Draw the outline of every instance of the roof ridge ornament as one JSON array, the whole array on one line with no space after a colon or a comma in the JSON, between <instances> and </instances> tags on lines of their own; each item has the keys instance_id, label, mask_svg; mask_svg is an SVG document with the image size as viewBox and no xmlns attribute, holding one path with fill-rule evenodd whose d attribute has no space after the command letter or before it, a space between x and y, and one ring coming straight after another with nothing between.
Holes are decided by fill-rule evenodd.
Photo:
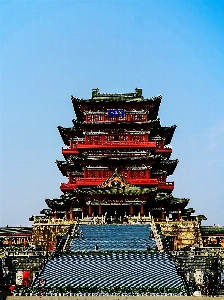
<instances>
[{"instance_id":1,"label":"roof ridge ornament","mask_svg":"<svg viewBox=\"0 0 224 300\"><path fill-rule=\"evenodd\" d=\"M140 88L135 88L135 92L133 93L99 93L99 88L95 88L93 89L92 90L92 95L91 100L107 100L122 101L127 100L127 101L131 100L135 100L139 101L144 100L143 96L142 95L142 89Z\"/></svg>"},{"instance_id":2,"label":"roof ridge ornament","mask_svg":"<svg viewBox=\"0 0 224 300\"><path fill-rule=\"evenodd\" d=\"M115 169L114 173L101 184L97 187L102 188L110 187L114 185L117 186L118 184L122 187L124 187L128 188L133 186L128 182L119 174L118 169L119 168L115 168Z\"/></svg>"}]
</instances>

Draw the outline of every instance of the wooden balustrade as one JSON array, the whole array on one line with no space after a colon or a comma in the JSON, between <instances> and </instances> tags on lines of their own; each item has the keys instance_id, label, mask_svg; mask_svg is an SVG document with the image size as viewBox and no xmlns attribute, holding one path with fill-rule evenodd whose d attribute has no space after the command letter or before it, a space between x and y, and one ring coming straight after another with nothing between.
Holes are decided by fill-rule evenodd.
<instances>
[{"instance_id":1,"label":"wooden balustrade","mask_svg":"<svg viewBox=\"0 0 224 300\"><path fill-rule=\"evenodd\" d=\"M75 183L61 183L60 188L63 191L69 190L73 190L75 188L82 186L96 186L102 184L108 178L76 178L74 182ZM139 178L135 179L131 178L126 178L127 181L131 184L139 186L157 186L158 184L158 180L156 179ZM160 182L159 185L160 188L173 188L174 184L175 183L172 183Z\"/></svg>"}]
</instances>

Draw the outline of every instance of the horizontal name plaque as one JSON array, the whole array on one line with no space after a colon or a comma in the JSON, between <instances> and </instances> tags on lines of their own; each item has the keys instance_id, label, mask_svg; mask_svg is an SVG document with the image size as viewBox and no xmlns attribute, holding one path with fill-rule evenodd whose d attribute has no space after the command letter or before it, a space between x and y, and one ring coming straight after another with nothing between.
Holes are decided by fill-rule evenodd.
<instances>
[{"instance_id":1,"label":"horizontal name plaque","mask_svg":"<svg viewBox=\"0 0 224 300\"><path fill-rule=\"evenodd\" d=\"M115 117L113 116L120 117L124 117L125 114L124 109L110 109L106 112L108 112L108 116L111 117Z\"/></svg>"}]
</instances>

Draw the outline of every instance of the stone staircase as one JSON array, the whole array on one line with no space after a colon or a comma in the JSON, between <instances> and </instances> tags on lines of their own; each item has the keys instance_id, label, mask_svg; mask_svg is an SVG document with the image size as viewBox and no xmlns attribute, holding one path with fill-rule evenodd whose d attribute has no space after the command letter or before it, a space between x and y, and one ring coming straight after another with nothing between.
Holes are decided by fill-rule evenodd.
<instances>
[{"instance_id":1,"label":"stone staircase","mask_svg":"<svg viewBox=\"0 0 224 300\"><path fill-rule=\"evenodd\" d=\"M79 226L78 222L74 225L70 225L70 226L67 232L67 236L65 242L63 246L63 252L65 252L69 250L72 242L74 238L78 236L78 230Z\"/></svg>"},{"instance_id":2,"label":"stone staircase","mask_svg":"<svg viewBox=\"0 0 224 300\"><path fill-rule=\"evenodd\" d=\"M150 222L152 233L153 231L153 234L156 244L158 250L161 251L164 249L164 245L162 239L161 232L159 226L155 223L153 218L151 218L151 222Z\"/></svg>"}]
</instances>

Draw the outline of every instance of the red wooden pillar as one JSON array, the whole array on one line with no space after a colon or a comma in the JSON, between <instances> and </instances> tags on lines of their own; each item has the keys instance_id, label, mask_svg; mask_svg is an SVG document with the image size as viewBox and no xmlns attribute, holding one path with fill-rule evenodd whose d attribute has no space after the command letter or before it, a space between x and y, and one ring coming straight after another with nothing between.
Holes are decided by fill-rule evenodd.
<instances>
[{"instance_id":1,"label":"red wooden pillar","mask_svg":"<svg viewBox=\"0 0 224 300\"><path fill-rule=\"evenodd\" d=\"M54 209L54 220L58 219L57 212L57 206L55 204Z\"/></svg>"},{"instance_id":2,"label":"red wooden pillar","mask_svg":"<svg viewBox=\"0 0 224 300\"><path fill-rule=\"evenodd\" d=\"M131 202L130 207L130 216L133 216L134 214L133 204Z\"/></svg>"},{"instance_id":3,"label":"red wooden pillar","mask_svg":"<svg viewBox=\"0 0 224 300\"><path fill-rule=\"evenodd\" d=\"M167 208L166 213L167 218L169 218L169 208Z\"/></svg>"},{"instance_id":4,"label":"red wooden pillar","mask_svg":"<svg viewBox=\"0 0 224 300\"><path fill-rule=\"evenodd\" d=\"M66 221L68 218L68 209L66 205L65 217Z\"/></svg>"},{"instance_id":5,"label":"red wooden pillar","mask_svg":"<svg viewBox=\"0 0 224 300\"><path fill-rule=\"evenodd\" d=\"M85 209L85 206L83 204L82 207L82 214L84 218Z\"/></svg>"},{"instance_id":6,"label":"red wooden pillar","mask_svg":"<svg viewBox=\"0 0 224 300\"><path fill-rule=\"evenodd\" d=\"M164 207L162 202L161 207L161 219L164 219Z\"/></svg>"},{"instance_id":7,"label":"red wooden pillar","mask_svg":"<svg viewBox=\"0 0 224 300\"><path fill-rule=\"evenodd\" d=\"M150 170L148 169L146 169L146 178L149 179L150 177Z\"/></svg>"},{"instance_id":8,"label":"red wooden pillar","mask_svg":"<svg viewBox=\"0 0 224 300\"><path fill-rule=\"evenodd\" d=\"M92 205L90 203L88 206L88 217L92 217Z\"/></svg>"},{"instance_id":9,"label":"red wooden pillar","mask_svg":"<svg viewBox=\"0 0 224 300\"><path fill-rule=\"evenodd\" d=\"M143 216L144 216L145 212L144 214L144 205L145 204L141 203L140 210L140 215Z\"/></svg>"},{"instance_id":10,"label":"red wooden pillar","mask_svg":"<svg viewBox=\"0 0 224 300\"><path fill-rule=\"evenodd\" d=\"M71 220L75 219L73 217L73 207L71 202L70 207L70 220Z\"/></svg>"},{"instance_id":11,"label":"red wooden pillar","mask_svg":"<svg viewBox=\"0 0 224 300\"><path fill-rule=\"evenodd\" d=\"M178 206L178 211L177 220L180 221L181 217L180 212L181 214L180 208Z\"/></svg>"},{"instance_id":12,"label":"red wooden pillar","mask_svg":"<svg viewBox=\"0 0 224 300\"><path fill-rule=\"evenodd\" d=\"M152 208L150 204L149 206L149 213L152 218Z\"/></svg>"},{"instance_id":13,"label":"red wooden pillar","mask_svg":"<svg viewBox=\"0 0 224 300\"><path fill-rule=\"evenodd\" d=\"M74 141L70 140L70 149L73 149L73 142Z\"/></svg>"},{"instance_id":14,"label":"red wooden pillar","mask_svg":"<svg viewBox=\"0 0 224 300\"><path fill-rule=\"evenodd\" d=\"M100 218L102 215L102 206L103 205L99 204L98 209L98 214Z\"/></svg>"},{"instance_id":15,"label":"red wooden pillar","mask_svg":"<svg viewBox=\"0 0 224 300\"><path fill-rule=\"evenodd\" d=\"M72 183L71 182L71 174L69 174L68 179L68 184Z\"/></svg>"},{"instance_id":16,"label":"red wooden pillar","mask_svg":"<svg viewBox=\"0 0 224 300\"><path fill-rule=\"evenodd\" d=\"M145 121L148 121L148 114L145 114Z\"/></svg>"}]
</instances>

